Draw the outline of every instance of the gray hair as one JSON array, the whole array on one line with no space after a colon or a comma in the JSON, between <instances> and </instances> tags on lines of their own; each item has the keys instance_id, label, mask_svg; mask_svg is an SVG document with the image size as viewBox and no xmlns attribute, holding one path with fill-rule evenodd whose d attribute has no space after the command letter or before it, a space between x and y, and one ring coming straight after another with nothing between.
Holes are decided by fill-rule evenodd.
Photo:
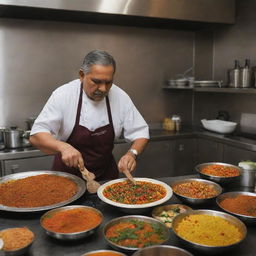
<instances>
[{"instance_id":1,"label":"gray hair","mask_svg":"<svg viewBox=\"0 0 256 256\"><path fill-rule=\"evenodd\" d=\"M110 54L105 51L101 50L94 50L90 52L85 56L81 69L86 73L89 73L91 68L91 66L96 65L108 66L112 66L114 69L114 73L116 69L116 63L114 59Z\"/></svg>"}]
</instances>

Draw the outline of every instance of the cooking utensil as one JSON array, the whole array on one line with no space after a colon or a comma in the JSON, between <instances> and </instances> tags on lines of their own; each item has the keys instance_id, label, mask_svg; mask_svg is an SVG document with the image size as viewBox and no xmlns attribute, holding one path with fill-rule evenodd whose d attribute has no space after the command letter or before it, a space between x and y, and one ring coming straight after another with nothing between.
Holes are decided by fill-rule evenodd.
<instances>
[{"instance_id":1,"label":"cooking utensil","mask_svg":"<svg viewBox=\"0 0 256 256\"><path fill-rule=\"evenodd\" d=\"M222 81L221 81L206 80L202 81L194 81L193 83L195 88L196 87L222 87Z\"/></svg>"},{"instance_id":2,"label":"cooking utensil","mask_svg":"<svg viewBox=\"0 0 256 256\"><path fill-rule=\"evenodd\" d=\"M41 170L37 171L33 171L21 172L1 177L0 180L0 184L2 184L13 180L17 180L33 176L42 175L42 174L55 175L67 178L71 180L76 183L77 187L77 191L75 195L74 195L70 198L69 199L62 202L46 206L34 207L27 208L17 207L13 207L7 206L0 204L0 210L2 211L19 212L31 212L42 211L47 210L66 205L76 200L81 197L84 193L86 189L85 184L85 182L80 178L78 176L63 172L51 171L44 171Z\"/></svg>"},{"instance_id":3,"label":"cooking utensil","mask_svg":"<svg viewBox=\"0 0 256 256\"><path fill-rule=\"evenodd\" d=\"M88 192L94 194L92 193L96 193L98 189L101 185L96 181L93 179L95 179L95 175L87 170L84 166L83 170L79 165L80 172L82 173L83 178L87 181L86 185Z\"/></svg>"},{"instance_id":4,"label":"cooking utensil","mask_svg":"<svg viewBox=\"0 0 256 256\"><path fill-rule=\"evenodd\" d=\"M131 171L125 170L123 172L128 179L135 185L136 185L136 182L130 172Z\"/></svg>"}]
</instances>

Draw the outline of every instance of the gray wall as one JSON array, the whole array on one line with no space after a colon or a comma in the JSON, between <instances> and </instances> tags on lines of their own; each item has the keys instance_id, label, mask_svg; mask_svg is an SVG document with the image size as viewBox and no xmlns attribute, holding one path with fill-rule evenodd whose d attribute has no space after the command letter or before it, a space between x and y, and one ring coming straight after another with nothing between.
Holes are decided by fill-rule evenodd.
<instances>
[{"instance_id":1,"label":"gray wall","mask_svg":"<svg viewBox=\"0 0 256 256\"><path fill-rule=\"evenodd\" d=\"M184 94L168 92L161 90L165 80L191 67L193 63L194 37L194 32L173 30L166 30L130 27L96 25L48 21L7 19L0 19L0 126L16 125L22 128L25 127L26 118L37 115L50 95L51 91L60 85L76 78L81 63L85 54L89 51L96 48L108 50L116 59L118 67L114 82L127 91L142 114L149 123L161 122L164 116L179 113L185 123L191 123L191 94Z\"/></svg>"},{"instance_id":2,"label":"gray wall","mask_svg":"<svg viewBox=\"0 0 256 256\"><path fill-rule=\"evenodd\" d=\"M196 65L197 70L202 70L196 73L200 78L203 77L204 71L211 79L211 71L213 79L227 81L227 70L233 67L235 58L239 60L243 66L245 58L250 58L252 65L256 66L256 17L255 13L256 7L256 0L237 0L236 3L237 16L235 25L231 25L219 27L211 31L199 32L196 36L199 42L196 46L198 54L196 56ZM256 114L256 94L234 94L212 93L195 93L195 108L194 123L199 125L201 118L212 119L216 118L218 110L225 110L229 112L231 120L240 123L241 117L243 113ZM212 61L209 53L205 55L206 64L204 66L200 57L205 48L210 48L211 32L213 35ZM212 72L209 62L212 62L213 67ZM208 37L204 36L209 33Z\"/></svg>"}]
</instances>

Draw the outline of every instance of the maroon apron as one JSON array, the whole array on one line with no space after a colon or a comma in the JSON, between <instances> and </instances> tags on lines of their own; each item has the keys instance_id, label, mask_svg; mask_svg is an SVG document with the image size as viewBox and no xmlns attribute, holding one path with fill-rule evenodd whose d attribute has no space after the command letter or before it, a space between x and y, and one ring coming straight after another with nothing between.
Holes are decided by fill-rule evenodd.
<instances>
[{"instance_id":1,"label":"maroon apron","mask_svg":"<svg viewBox=\"0 0 256 256\"><path fill-rule=\"evenodd\" d=\"M87 128L83 126L79 125L80 118L80 114L82 106L83 87L81 83L81 87L78 105L75 125L70 136L67 141L67 142L75 148L81 153L85 163L87 169L95 174L97 180L105 180L118 178L119 172L114 158L112 154L112 151L114 147L114 140L115 136L110 106L108 97L106 97L106 102L109 124L102 127L97 128L95 131L91 131ZM61 158L61 153L55 155L52 170L58 171L62 171L66 172L82 177L80 171L76 168L70 168L64 164ZM99 116L94 118L100 118Z\"/></svg>"}]
</instances>

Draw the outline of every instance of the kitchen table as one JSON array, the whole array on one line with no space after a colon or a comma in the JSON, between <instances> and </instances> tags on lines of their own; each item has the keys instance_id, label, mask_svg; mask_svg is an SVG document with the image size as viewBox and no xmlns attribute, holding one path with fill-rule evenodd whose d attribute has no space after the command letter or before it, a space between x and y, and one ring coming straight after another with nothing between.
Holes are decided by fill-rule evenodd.
<instances>
[{"instance_id":1,"label":"kitchen table","mask_svg":"<svg viewBox=\"0 0 256 256\"><path fill-rule=\"evenodd\" d=\"M101 226L96 233L89 237L78 241L59 241L48 236L40 226L40 218L44 212L24 213L19 213L0 211L0 230L7 228L27 226L29 228L34 232L36 237L34 243L30 249L30 253L25 256L46 256L50 255L57 256L79 256L92 250L107 249L111 249L105 241L102 232L104 225L111 219L122 216L126 214L113 207L108 205L103 202L95 195L90 195L86 192L82 197L72 204L76 204L91 206L96 208L104 214L104 220ZM256 256L256 226L247 226L248 233L246 238L236 250L232 250L226 255L239 256ZM199 177L196 175L172 177L158 178L161 180L167 183L167 184L173 181L186 178ZM175 237L171 229L171 235L167 244L184 248ZM174 195L167 203L181 203ZM217 205L213 203L214 204L204 208L208 209L213 209L217 210ZM187 249L196 256L203 256L203 254ZM143 215L151 216L151 211L149 211Z\"/></svg>"}]
</instances>

